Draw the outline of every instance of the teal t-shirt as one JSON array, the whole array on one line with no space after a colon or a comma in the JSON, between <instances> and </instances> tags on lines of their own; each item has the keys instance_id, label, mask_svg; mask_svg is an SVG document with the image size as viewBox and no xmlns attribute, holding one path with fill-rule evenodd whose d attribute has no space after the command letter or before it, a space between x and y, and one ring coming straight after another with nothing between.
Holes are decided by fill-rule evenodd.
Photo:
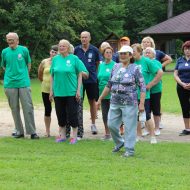
<instances>
[{"instance_id":1,"label":"teal t-shirt","mask_svg":"<svg viewBox=\"0 0 190 190\"><path fill-rule=\"evenodd\" d=\"M159 65L154 64L154 62L148 58L143 56L142 55L140 59L135 61L135 64L139 65L139 66L141 69L141 71L143 75L145 82L146 86L151 80L151 75L154 75L161 69L157 66ZM145 99L150 99L150 90L148 90L146 91L146 95ZM138 90L138 99L140 99L140 90Z\"/></svg>"},{"instance_id":2,"label":"teal t-shirt","mask_svg":"<svg viewBox=\"0 0 190 190\"><path fill-rule=\"evenodd\" d=\"M160 80L157 84L150 89L150 94L154 94L157 93L162 92L162 81ZM162 68L162 64L158 61L155 59L152 60L154 64L158 66L161 70ZM154 78L156 74L152 75L154 74L151 74L150 79L151 82Z\"/></svg>"},{"instance_id":3,"label":"teal t-shirt","mask_svg":"<svg viewBox=\"0 0 190 190\"><path fill-rule=\"evenodd\" d=\"M77 91L78 83L78 73L82 72L84 69L84 64L80 61L78 57L72 54L67 55L69 56L64 57L60 54L57 54L52 60L52 64L50 70L50 72L53 77L53 91L54 97L60 97L75 96Z\"/></svg>"},{"instance_id":4,"label":"teal t-shirt","mask_svg":"<svg viewBox=\"0 0 190 190\"><path fill-rule=\"evenodd\" d=\"M28 69L28 64L32 63L31 62L31 60L28 49L26 47L19 45L15 48L17 49L11 49L10 47L3 49L1 57L2 58L1 62L1 66L5 68L4 81L4 88L20 88L29 87L30 85L30 81Z\"/></svg>"},{"instance_id":5,"label":"teal t-shirt","mask_svg":"<svg viewBox=\"0 0 190 190\"><path fill-rule=\"evenodd\" d=\"M107 84L111 74L112 69L115 64L115 63L113 60L108 63L102 62L103 63L99 64L98 71L98 76L97 74L98 79L99 93L99 95L101 95L104 89ZM110 99L110 94L109 94L103 99Z\"/></svg>"}]
</instances>

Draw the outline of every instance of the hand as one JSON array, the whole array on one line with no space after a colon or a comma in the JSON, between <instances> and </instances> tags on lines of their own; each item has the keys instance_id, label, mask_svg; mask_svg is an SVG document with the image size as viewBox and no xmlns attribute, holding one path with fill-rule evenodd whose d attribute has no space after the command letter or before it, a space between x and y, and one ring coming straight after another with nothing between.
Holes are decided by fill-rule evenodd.
<instances>
[{"instance_id":1,"label":"hand","mask_svg":"<svg viewBox=\"0 0 190 190\"><path fill-rule=\"evenodd\" d=\"M144 104L140 103L139 106L139 112L143 112L144 110Z\"/></svg>"},{"instance_id":2,"label":"hand","mask_svg":"<svg viewBox=\"0 0 190 190\"><path fill-rule=\"evenodd\" d=\"M147 85L146 84L146 89L149 90L153 87L152 86L150 83Z\"/></svg>"},{"instance_id":3,"label":"hand","mask_svg":"<svg viewBox=\"0 0 190 190\"><path fill-rule=\"evenodd\" d=\"M190 89L189 85L188 87L189 84L182 82L181 85L183 88L187 90Z\"/></svg>"},{"instance_id":4,"label":"hand","mask_svg":"<svg viewBox=\"0 0 190 190\"><path fill-rule=\"evenodd\" d=\"M99 110L100 109L101 101L99 98L98 101L96 103L96 109Z\"/></svg>"},{"instance_id":5,"label":"hand","mask_svg":"<svg viewBox=\"0 0 190 190\"><path fill-rule=\"evenodd\" d=\"M53 100L53 92L51 90L50 92L49 99L51 103Z\"/></svg>"},{"instance_id":6,"label":"hand","mask_svg":"<svg viewBox=\"0 0 190 190\"><path fill-rule=\"evenodd\" d=\"M187 83L186 85L186 89L189 90L190 90L190 83Z\"/></svg>"},{"instance_id":7,"label":"hand","mask_svg":"<svg viewBox=\"0 0 190 190\"><path fill-rule=\"evenodd\" d=\"M79 102L80 98L80 90L77 90L76 97L77 102Z\"/></svg>"}]
</instances>

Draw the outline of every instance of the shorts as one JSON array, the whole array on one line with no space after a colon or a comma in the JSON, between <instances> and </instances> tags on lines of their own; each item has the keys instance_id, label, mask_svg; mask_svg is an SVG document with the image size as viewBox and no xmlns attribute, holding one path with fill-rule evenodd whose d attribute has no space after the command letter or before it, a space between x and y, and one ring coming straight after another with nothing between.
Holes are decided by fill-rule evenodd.
<instances>
[{"instance_id":1,"label":"shorts","mask_svg":"<svg viewBox=\"0 0 190 190\"><path fill-rule=\"evenodd\" d=\"M96 83L84 83L83 86L83 98L84 96L84 92L86 91L87 96L89 100L94 100L94 98L97 102L98 98L98 94L99 94L98 88L98 84Z\"/></svg>"}]
</instances>

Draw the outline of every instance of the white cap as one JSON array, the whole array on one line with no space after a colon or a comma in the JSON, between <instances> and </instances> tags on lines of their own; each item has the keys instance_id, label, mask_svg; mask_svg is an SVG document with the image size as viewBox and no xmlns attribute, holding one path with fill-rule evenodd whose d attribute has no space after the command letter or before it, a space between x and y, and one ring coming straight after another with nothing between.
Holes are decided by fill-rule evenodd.
<instances>
[{"instance_id":1,"label":"white cap","mask_svg":"<svg viewBox=\"0 0 190 190\"><path fill-rule=\"evenodd\" d=\"M124 53L128 52L132 54L133 54L133 50L130 46L124 45L126 46L122 46L118 52L119 53Z\"/></svg>"}]
</instances>

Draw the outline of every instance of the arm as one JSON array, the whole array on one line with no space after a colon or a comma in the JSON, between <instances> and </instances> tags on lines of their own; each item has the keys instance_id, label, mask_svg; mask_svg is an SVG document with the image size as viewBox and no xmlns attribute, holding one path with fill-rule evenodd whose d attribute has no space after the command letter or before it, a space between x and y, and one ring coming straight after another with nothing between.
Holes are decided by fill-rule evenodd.
<instances>
[{"instance_id":1,"label":"arm","mask_svg":"<svg viewBox=\"0 0 190 190\"><path fill-rule=\"evenodd\" d=\"M181 81L181 80L178 75L178 70L174 70L174 78L179 85L181 86L185 89L190 89L189 85Z\"/></svg>"},{"instance_id":2,"label":"arm","mask_svg":"<svg viewBox=\"0 0 190 190\"><path fill-rule=\"evenodd\" d=\"M43 63L40 63L38 70L38 78L42 83L43 79L43 74L44 68L43 67Z\"/></svg>"},{"instance_id":3,"label":"arm","mask_svg":"<svg viewBox=\"0 0 190 190\"><path fill-rule=\"evenodd\" d=\"M152 81L147 84L146 89L148 90L158 83L160 81L162 77L163 72L160 68L160 71L159 69L156 75Z\"/></svg>"},{"instance_id":4,"label":"arm","mask_svg":"<svg viewBox=\"0 0 190 190\"><path fill-rule=\"evenodd\" d=\"M139 111L142 112L144 111L144 105L146 93L145 92L141 92L140 95L140 100L139 107Z\"/></svg>"},{"instance_id":5,"label":"arm","mask_svg":"<svg viewBox=\"0 0 190 190\"><path fill-rule=\"evenodd\" d=\"M28 65L28 73L30 73L31 67L31 63L28 63L27 67Z\"/></svg>"},{"instance_id":6,"label":"arm","mask_svg":"<svg viewBox=\"0 0 190 190\"><path fill-rule=\"evenodd\" d=\"M49 99L52 103L53 99L53 76L51 74L50 81L50 92Z\"/></svg>"},{"instance_id":7,"label":"arm","mask_svg":"<svg viewBox=\"0 0 190 190\"><path fill-rule=\"evenodd\" d=\"M165 55L163 59L161 60L162 62L162 68L166 67L166 66L172 62L172 58L168 55Z\"/></svg>"},{"instance_id":8,"label":"arm","mask_svg":"<svg viewBox=\"0 0 190 190\"><path fill-rule=\"evenodd\" d=\"M110 92L110 88L108 88L107 85L104 89L97 102L97 108L98 110L101 104L102 99L104 99L104 97L108 95Z\"/></svg>"},{"instance_id":9,"label":"arm","mask_svg":"<svg viewBox=\"0 0 190 190\"><path fill-rule=\"evenodd\" d=\"M80 99L80 92L82 81L82 73L81 71L78 75L78 83L76 96L76 100L79 101Z\"/></svg>"},{"instance_id":10,"label":"arm","mask_svg":"<svg viewBox=\"0 0 190 190\"><path fill-rule=\"evenodd\" d=\"M83 71L82 74L82 78L87 79L88 79L89 75L89 73Z\"/></svg>"}]
</instances>

